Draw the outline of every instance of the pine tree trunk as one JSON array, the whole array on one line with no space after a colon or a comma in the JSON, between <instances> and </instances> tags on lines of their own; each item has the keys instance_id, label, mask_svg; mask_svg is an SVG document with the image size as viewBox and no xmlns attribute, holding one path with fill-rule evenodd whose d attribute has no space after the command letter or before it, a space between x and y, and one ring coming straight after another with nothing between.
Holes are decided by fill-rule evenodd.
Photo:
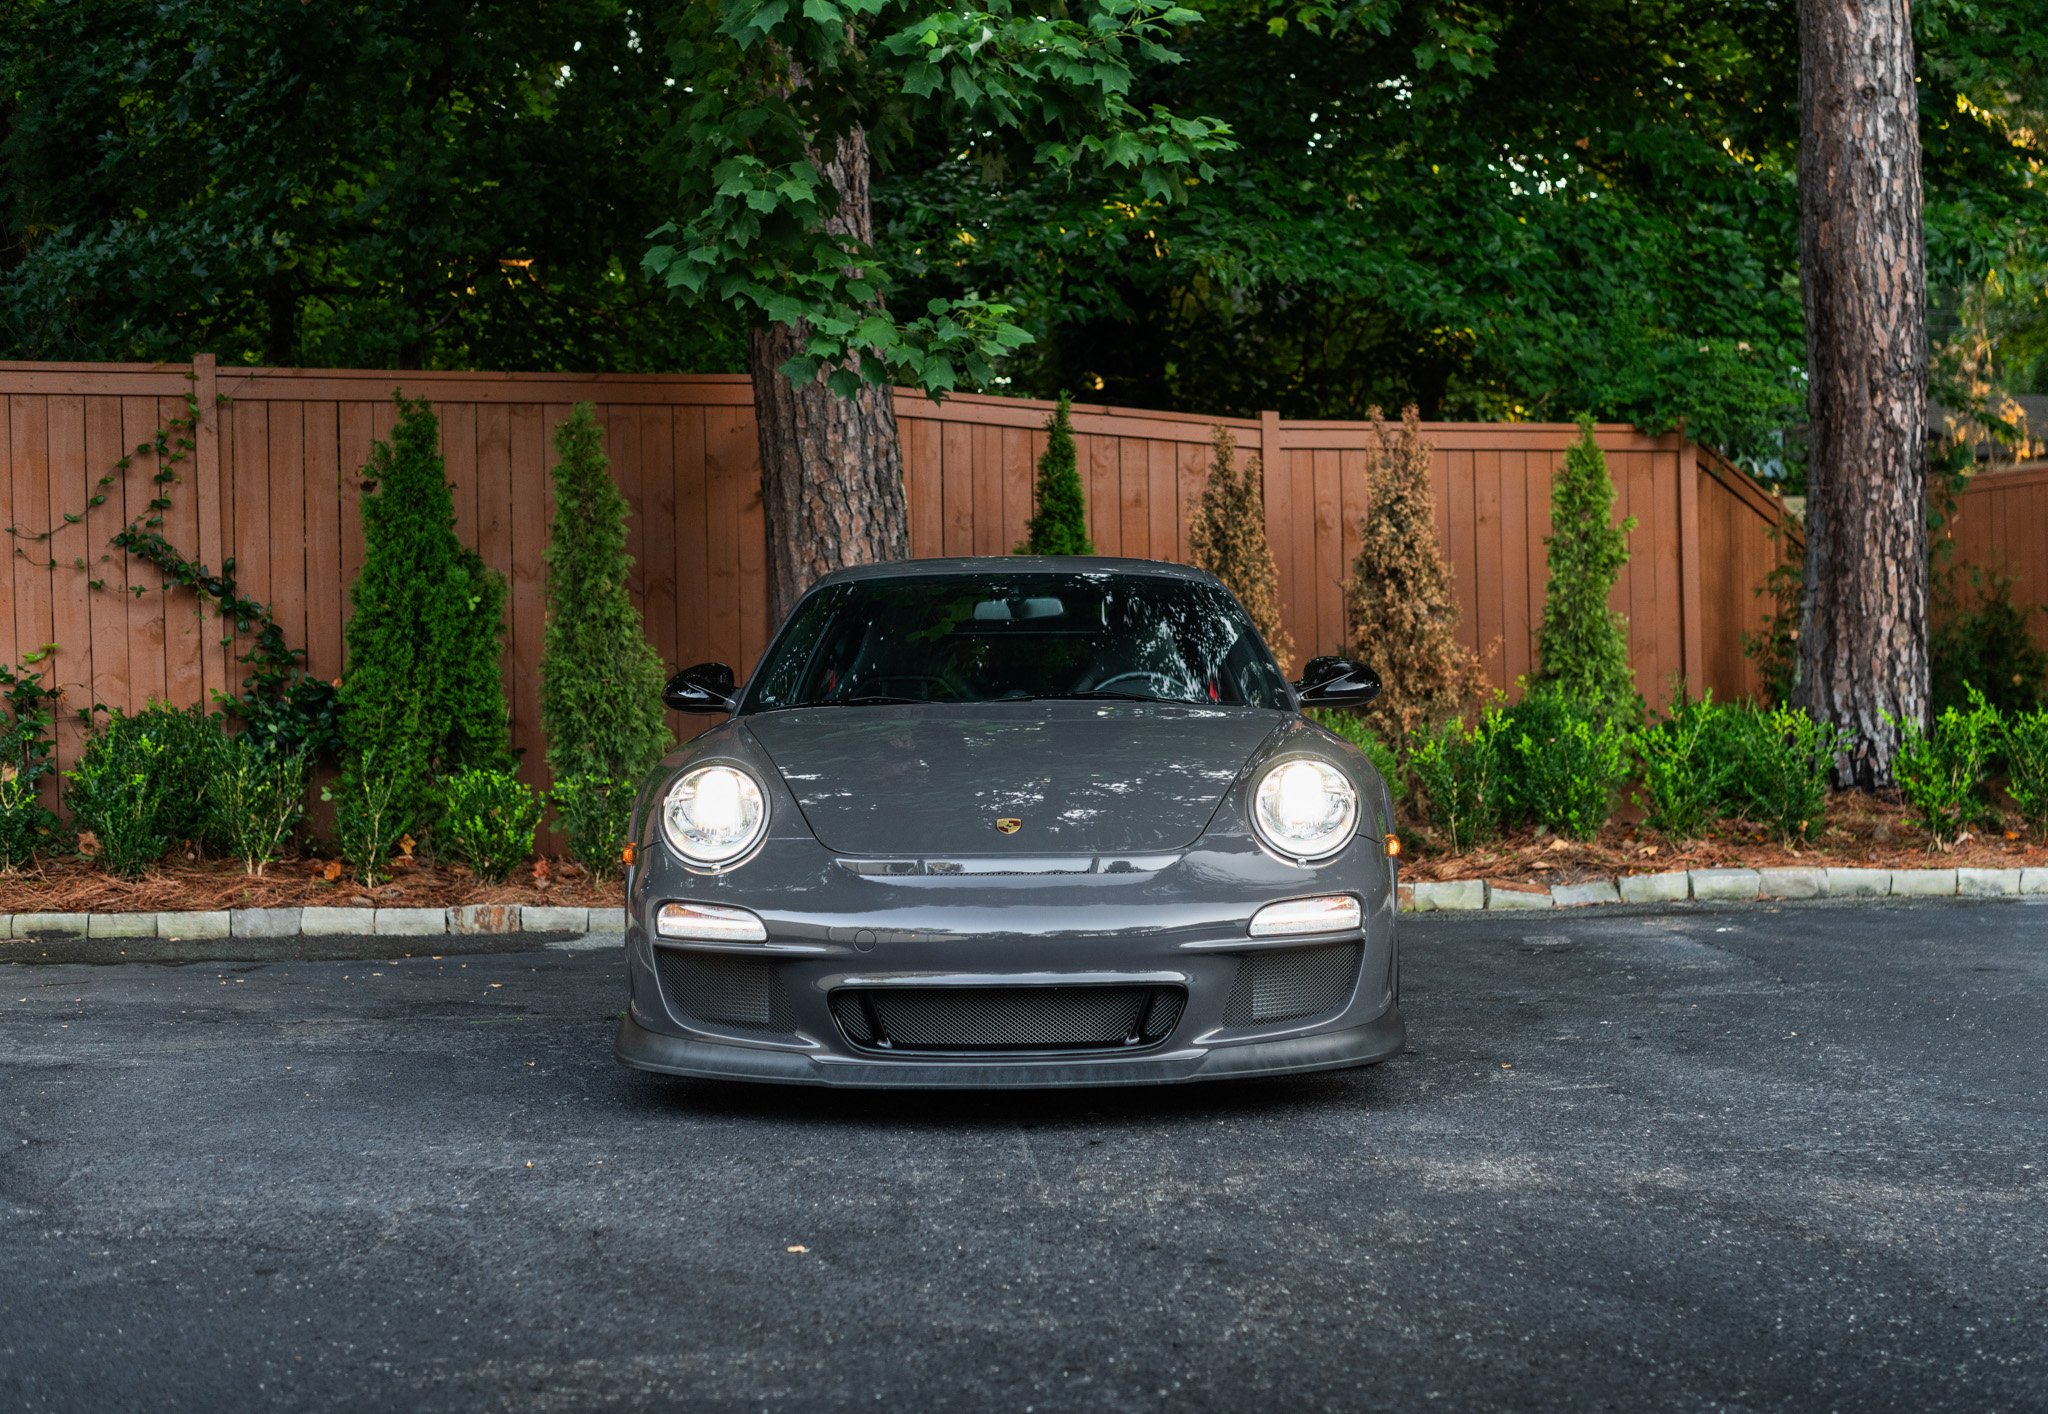
<instances>
[{"instance_id":1,"label":"pine tree trunk","mask_svg":"<svg viewBox=\"0 0 2048 1414\"><path fill-rule=\"evenodd\" d=\"M1810 428L1805 572L1801 614L1799 699L1816 717L1849 728L1857 741L1836 783L1868 789L1889 784L1897 736L1881 715L1924 722L1928 708L1926 470L1924 454L1927 362L1920 150L1908 0L1801 0L1800 25L1802 131L1799 152L1802 281L1808 356Z\"/></svg>"},{"instance_id":2,"label":"pine tree trunk","mask_svg":"<svg viewBox=\"0 0 2048 1414\"><path fill-rule=\"evenodd\" d=\"M802 323L757 327L749 335L748 364L753 383L761 463L770 621L778 623L807 587L828 572L847 566L909 556L907 509L896 420L890 390L866 385L852 398L842 398L825 386L825 370L799 387L780 373L781 366L804 349L811 330ZM818 154L820 168L839 194L839 208L827 228L866 244L872 239L868 157L864 133L857 129L838 142L832 155Z\"/></svg>"}]
</instances>

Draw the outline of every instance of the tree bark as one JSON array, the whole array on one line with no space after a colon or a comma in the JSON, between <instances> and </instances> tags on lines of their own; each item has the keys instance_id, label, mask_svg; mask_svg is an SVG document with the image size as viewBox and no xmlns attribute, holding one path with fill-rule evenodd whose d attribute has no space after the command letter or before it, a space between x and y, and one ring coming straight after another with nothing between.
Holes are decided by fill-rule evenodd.
<instances>
[{"instance_id":1,"label":"tree bark","mask_svg":"<svg viewBox=\"0 0 2048 1414\"><path fill-rule=\"evenodd\" d=\"M909 557L908 519L897 427L890 389L866 385L850 399L837 396L825 383L827 367L799 387L781 373L782 364L802 352L811 333L808 324L758 326L749 334L748 363L753 385L761 465L770 619L778 623L812 582L840 567ZM833 152L813 154L822 172L838 194L838 208L826 228L866 245L872 238L868 156L864 132L857 129L838 141Z\"/></svg>"},{"instance_id":2,"label":"tree bark","mask_svg":"<svg viewBox=\"0 0 2048 1414\"><path fill-rule=\"evenodd\" d=\"M1928 708L1926 468L1925 451L1927 359L1921 165L1908 0L1800 0L1800 140L1801 266L1808 360L1810 432L1798 698L1815 716L1853 731L1853 749L1837 769L1837 783L1867 789L1889 785L1899 735L1883 716L1925 723Z\"/></svg>"}]
</instances>

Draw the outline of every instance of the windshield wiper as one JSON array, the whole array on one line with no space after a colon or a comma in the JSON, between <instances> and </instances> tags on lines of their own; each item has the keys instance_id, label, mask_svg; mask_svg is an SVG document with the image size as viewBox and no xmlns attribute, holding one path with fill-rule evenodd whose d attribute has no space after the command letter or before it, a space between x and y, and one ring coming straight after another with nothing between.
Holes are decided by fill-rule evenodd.
<instances>
[{"instance_id":1,"label":"windshield wiper","mask_svg":"<svg viewBox=\"0 0 2048 1414\"><path fill-rule=\"evenodd\" d=\"M1034 694L1028 699L1034 701L1069 700L1108 700L1153 703L1172 703L1180 700L1150 695L1111 691L1070 691L1054 693Z\"/></svg>"},{"instance_id":2,"label":"windshield wiper","mask_svg":"<svg viewBox=\"0 0 2048 1414\"><path fill-rule=\"evenodd\" d=\"M926 700L890 695L864 695L852 697L825 699L805 705L817 706L892 705L923 705Z\"/></svg>"}]
</instances>

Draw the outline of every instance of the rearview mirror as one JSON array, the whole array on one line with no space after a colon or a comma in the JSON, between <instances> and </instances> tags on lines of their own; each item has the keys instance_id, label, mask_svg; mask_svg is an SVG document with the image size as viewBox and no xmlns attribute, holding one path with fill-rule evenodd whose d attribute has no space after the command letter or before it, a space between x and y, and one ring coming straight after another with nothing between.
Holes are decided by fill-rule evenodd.
<instances>
[{"instance_id":1,"label":"rearview mirror","mask_svg":"<svg viewBox=\"0 0 2048 1414\"><path fill-rule=\"evenodd\" d=\"M730 713L736 705L738 695L733 670L723 663L701 663L679 670L666 684L663 694L664 704L672 710L695 713Z\"/></svg>"},{"instance_id":2,"label":"rearview mirror","mask_svg":"<svg viewBox=\"0 0 2048 1414\"><path fill-rule=\"evenodd\" d=\"M1294 684L1301 706L1330 708L1363 707L1379 695L1382 685L1379 675L1369 666L1342 657L1327 656L1311 659L1304 667L1302 680Z\"/></svg>"}]
</instances>

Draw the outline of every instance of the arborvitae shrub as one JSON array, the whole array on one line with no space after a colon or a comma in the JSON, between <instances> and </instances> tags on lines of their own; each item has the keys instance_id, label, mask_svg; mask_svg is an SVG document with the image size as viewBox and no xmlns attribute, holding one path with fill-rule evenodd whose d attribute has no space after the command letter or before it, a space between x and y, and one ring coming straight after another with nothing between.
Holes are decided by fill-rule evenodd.
<instances>
[{"instance_id":1,"label":"arborvitae shrub","mask_svg":"<svg viewBox=\"0 0 2048 1414\"><path fill-rule=\"evenodd\" d=\"M1549 577L1540 634L1541 682L1555 685L1588 709L1611 718L1629 715L1635 699L1634 675L1629 662L1626 619L1609 609L1608 602L1622 566L1628 562L1627 537L1637 524L1632 516L1617 526L1611 522L1615 493L1603 453L1595 440L1591 418L1580 418L1581 436L1567 451L1551 493L1552 532L1547 541Z\"/></svg>"},{"instance_id":2,"label":"arborvitae shrub","mask_svg":"<svg viewBox=\"0 0 2048 1414\"><path fill-rule=\"evenodd\" d=\"M1036 510L1027 527L1027 538L1017 553L1037 555L1093 555L1095 551L1087 531L1085 500L1077 463L1068 395L1063 392L1047 425L1048 443L1037 464Z\"/></svg>"},{"instance_id":3,"label":"arborvitae shrub","mask_svg":"<svg viewBox=\"0 0 2048 1414\"><path fill-rule=\"evenodd\" d=\"M436 780L470 768L500 769L512 765L500 668L504 580L455 537L452 496L438 448L438 423L427 402L399 398L399 417L389 440L376 444L363 474L371 485L362 498L365 559L352 589L353 614L346 628L347 665L339 695L344 755L337 828L356 845L354 857L431 826L436 806ZM367 810L376 820L351 818Z\"/></svg>"},{"instance_id":4,"label":"arborvitae shrub","mask_svg":"<svg viewBox=\"0 0 2048 1414\"><path fill-rule=\"evenodd\" d=\"M673 744L661 698L663 665L644 637L642 621L626 587L632 562L626 551L628 504L611 477L599 427L589 404L580 404L555 433L554 514L546 553L546 619L540 668L540 716L550 771L582 806L616 814L615 830L622 839L635 787ZM589 866L577 842L595 828L580 817L572 828L572 851Z\"/></svg>"},{"instance_id":5,"label":"arborvitae shrub","mask_svg":"<svg viewBox=\"0 0 2048 1414\"><path fill-rule=\"evenodd\" d=\"M1241 471L1237 468L1235 443L1227 428L1214 429L1214 455L1201 498L1193 511L1189 528L1191 559L1196 566L1216 575L1237 597L1284 671L1289 668L1295 648L1283 625L1276 564L1266 533L1261 459L1251 456Z\"/></svg>"},{"instance_id":6,"label":"arborvitae shrub","mask_svg":"<svg viewBox=\"0 0 2048 1414\"><path fill-rule=\"evenodd\" d=\"M1405 741L1411 732L1463 713L1479 697L1485 683L1478 657L1456 638L1458 610L1439 543L1430 487L1430 447L1423 439L1419 413L1411 406L1405 410L1397 433L1374 407L1371 412L1376 441L1368 460L1368 512L1361 524L1362 544L1346 586L1346 606L1356 657L1377 667L1384 684L1380 696L1366 709L1368 719L1382 726L1396 741Z\"/></svg>"}]
</instances>

